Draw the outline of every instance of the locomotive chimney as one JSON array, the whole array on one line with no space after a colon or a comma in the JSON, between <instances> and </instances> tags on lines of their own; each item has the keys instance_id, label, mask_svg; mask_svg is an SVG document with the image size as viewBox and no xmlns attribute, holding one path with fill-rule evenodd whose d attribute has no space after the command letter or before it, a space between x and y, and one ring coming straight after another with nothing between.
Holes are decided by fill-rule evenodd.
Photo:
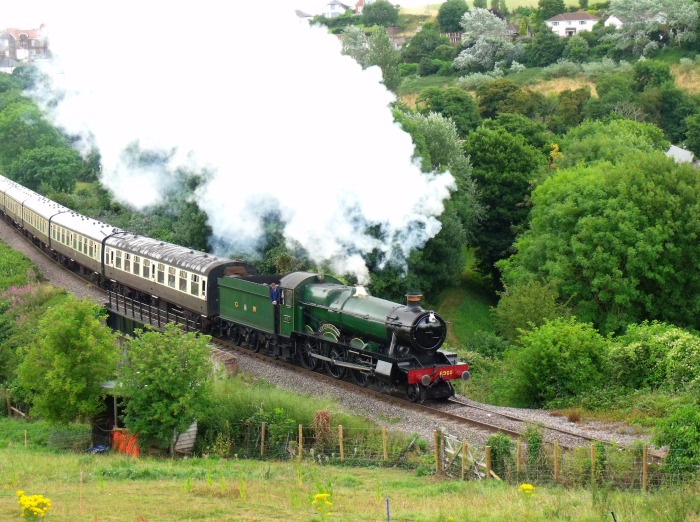
<instances>
[{"instance_id":1,"label":"locomotive chimney","mask_svg":"<svg viewBox=\"0 0 700 522\"><path fill-rule=\"evenodd\" d=\"M419 293L407 293L406 296L407 304L407 308L412 309L420 309L420 304L423 296Z\"/></svg>"}]
</instances>

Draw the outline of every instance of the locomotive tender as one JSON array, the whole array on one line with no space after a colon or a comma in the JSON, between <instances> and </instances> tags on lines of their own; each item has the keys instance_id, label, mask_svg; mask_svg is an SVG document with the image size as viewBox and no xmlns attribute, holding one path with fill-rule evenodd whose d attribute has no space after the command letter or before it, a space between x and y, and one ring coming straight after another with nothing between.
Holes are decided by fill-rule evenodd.
<instances>
[{"instance_id":1,"label":"locomotive tender","mask_svg":"<svg viewBox=\"0 0 700 522\"><path fill-rule=\"evenodd\" d=\"M258 275L255 269L243 261L226 259L127 232L76 213L0 175L0 214L55 259L101 286L166 310L178 310L190 319L195 318L202 329L225 335L239 345L244 341L255 351L265 350L274 356L297 361L308 370L322 370L338 380L346 376L362 387L375 382L387 391L403 393L413 401L451 397L454 393L450 380L469 379L469 365L458 362L456 355L439 350L446 338L446 323L436 312L422 309L419 294L408 294L406 306L370 296L362 286L347 286L332 276L303 272L269 276ZM269 297L269 283L280 284L282 300L274 306Z\"/></svg>"}]
</instances>

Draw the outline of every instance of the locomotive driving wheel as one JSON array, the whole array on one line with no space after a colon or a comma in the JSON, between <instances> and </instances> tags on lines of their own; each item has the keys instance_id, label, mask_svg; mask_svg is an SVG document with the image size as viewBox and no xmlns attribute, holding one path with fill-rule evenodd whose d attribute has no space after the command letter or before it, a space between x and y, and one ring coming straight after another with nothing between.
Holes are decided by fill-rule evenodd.
<instances>
[{"instance_id":1,"label":"locomotive driving wheel","mask_svg":"<svg viewBox=\"0 0 700 522\"><path fill-rule=\"evenodd\" d=\"M369 376L367 373L357 370L350 370L349 374L353 382L358 385L362 387L366 387L369 383ZM355 364L362 365L363 361L358 355L352 356L351 362Z\"/></svg>"},{"instance_id":2,"label":"locomotive driving wheel","mask_svg":"<svg viewBox=\"0 0 700 522\"><path fill-rule=\"evenodd\" d=\"M257 333L251 330L247 338L247 343L249 347L252 351L257 353L260 351L260 347L261 343Z\"/></svg>"},{"instance_id":3,"label":"locomotive driving wheel","mask_svg":"<svg viewBox=\"0 0 700 522\"><path fill-rule=\"evenodd\" d=\"M410 401L415 403L420 401L421 397L421 393L420 389L419 384L407 385L407 395Z\"/></svg>"},{"instance_id":4,"label":"locomotive driving wheel","mask_svg":"<svg viewBox=\"0 0 700 522\"><path fill-rule=\"evenodd\" d=\"M332 377L336 379L341 379L345 374L345 368L337 365L332 362L325 362L325 368L326 372ZM341 347L336 345L330 345L328 351L327 350L328 357L335 360L344 361L346 358L345 350Z\"/></svg>"},{"instance_id":5,"label":"locomotive driving wheel","mask_svg":"<svg viewBox=\"0 0 700 522\"><path fill-rule=\"evenodd\" d=\"M312 339L305 339L302 344L301 348L299 350L299 359L302 366L308 370L315 371L319 365L319 360L311 355L313 353L318 353L318 342Z\"/></svg>"}]
</instances>

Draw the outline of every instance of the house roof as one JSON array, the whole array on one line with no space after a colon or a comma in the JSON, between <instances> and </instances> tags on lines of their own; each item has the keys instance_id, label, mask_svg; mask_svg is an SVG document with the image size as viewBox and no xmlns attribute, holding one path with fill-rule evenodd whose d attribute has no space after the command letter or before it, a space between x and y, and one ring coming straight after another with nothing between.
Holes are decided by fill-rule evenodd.
<instances>
[{"instance_id":1,"label":"house roof","mask_svg":"<svg viewBox=\"0 0 700 522\"><path fill-rule=\"evenodd\" d=\"M21 35L24 34L30 39L40 39L44 38L43 29L43 25L40 29L27 29L7 28L0 30L0 35L8 34L12 36L14 39L19 40Z\"/></svg>"},{"instance_id":2,"label":"house roof","mask_svg":"<svg viewBox=\"0 0 700 522\"><path fill-rule=\"evenodd\" d=\"M563 13L549 19L545 22L564 21L580 21L584 20L597 21L601 18L586 12L577 12L575 13Z\"/></svg>"},{"instance_id":3,"label":"house roof","mask_svg":"<svg viewBox=\"0 0 700 522\"><path fill-rule=\"evenodd\" d=\"M671 145L669 149L666 153L667 156L673 159L678 163L693 163L694 159L694 155L692 152L674 145Z\"/></svg>"},{"instance_id":4,"label":"house roof","mask_svg":"<svg viewBox=\"0 0 700 522\"><path fill-rule=\"evenodd\" d=\"M326 5L338 5L342 7L346 10L351 9L351 7L337 0L332 0L332 1L327 3Z\"/></svg>"}]
</instances>

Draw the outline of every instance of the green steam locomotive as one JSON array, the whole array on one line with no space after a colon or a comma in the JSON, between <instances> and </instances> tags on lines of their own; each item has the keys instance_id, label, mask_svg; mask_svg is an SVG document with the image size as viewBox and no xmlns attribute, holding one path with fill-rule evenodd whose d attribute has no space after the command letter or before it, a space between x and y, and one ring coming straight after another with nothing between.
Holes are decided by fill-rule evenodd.
<instances>
[{"instance_id":1,"label":"green steam locomotive","mask_svg":"<svg viewBox=\"0 0 700 522\"><path fill-rule=\"evenodd\" d=\"M456 355L439 350L446 338L447 324L436 312L420 307L421 294L407 294L407 303L403 305L370 296L362 286L349 286L330 276L305 272L295 272L282 276L259 276L255 275L218 278L220 308L217 325L221 333L240 345L245 341L253 351L264 351L277 357L295 360L307 369L323 371L337 379L348 377L359 385L366 386L372 383L391 393L404 394L414 401L448 398L455 393L450 381L457 379L468 380L470 376L468 364L458 362ZM279 302L272 304L269 287L274 283L281 288Z\"/></svg>"}]
</instances>

